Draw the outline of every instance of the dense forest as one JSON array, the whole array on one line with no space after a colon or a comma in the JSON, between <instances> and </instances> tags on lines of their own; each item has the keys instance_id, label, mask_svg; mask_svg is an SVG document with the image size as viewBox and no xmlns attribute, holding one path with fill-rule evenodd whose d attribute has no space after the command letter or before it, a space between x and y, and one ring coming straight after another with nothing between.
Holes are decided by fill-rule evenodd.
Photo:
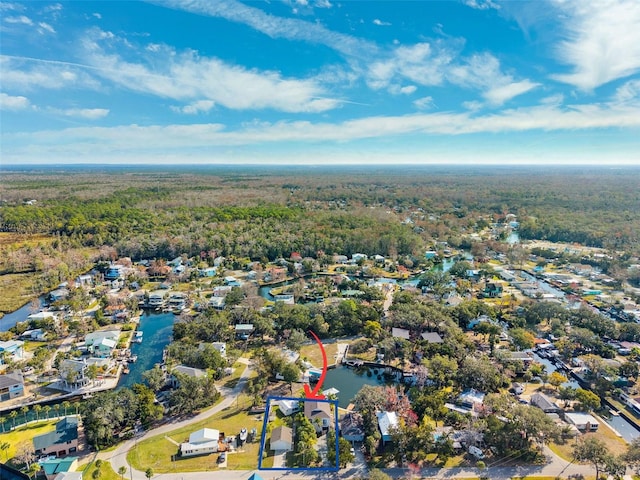
<instances>
[{"instance_id":1,"label":"dense forest","mask_svg":"<svg viewBox=\"0 0 640 480\"><path fill-rule=\"evenodd\" d=\"M114 246L119 254L138 259L214 251L219 255L273 260L296 251L305 256L317 257L318 252L348 254L359 252L397 257L417 255L434 240L460 245L468 235L513 214L520 220L520 238L571 242L637 253L640 243L640 169L554 168L432 168L404 167L400 172L392 167L370 169L349 167L327 169L292 167L194 167L128 168L70 167L62 169L21 170L17 168L3 171L0 214L0 229L6 232L51 234L67 238L74 247Z\"/></svg>"}]
</instances>

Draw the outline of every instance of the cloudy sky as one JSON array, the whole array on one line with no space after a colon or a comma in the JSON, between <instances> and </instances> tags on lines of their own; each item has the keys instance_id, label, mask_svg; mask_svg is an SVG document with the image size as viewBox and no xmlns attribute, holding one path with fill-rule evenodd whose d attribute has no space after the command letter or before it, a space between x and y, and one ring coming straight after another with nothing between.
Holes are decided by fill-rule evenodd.
<instances>
[{"instance_id":1,"label":"cloudy sky","mask_svg":"<svg viewBox=\"0 0 640 480\"><path fill-rule=\"evenodd\" d=\"M0 61L1 163L7 164L102 163L360 163L640 164L640 4L637 0L433 1L279 0L242 2L234 0L173 0L156 2L0 2Z\"/></svg>"}]
</instances>

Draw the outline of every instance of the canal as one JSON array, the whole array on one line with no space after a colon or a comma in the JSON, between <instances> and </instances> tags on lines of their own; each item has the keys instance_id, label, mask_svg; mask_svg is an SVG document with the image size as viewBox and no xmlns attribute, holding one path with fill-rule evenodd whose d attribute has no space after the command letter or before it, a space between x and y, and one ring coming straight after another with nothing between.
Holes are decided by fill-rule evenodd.
<instances>
[{"instance_id":1,"label":"canal","mask_svg":"<svg viewBox=\"0 0 640 480\"><path fill-rule=\"evenodd\" d=\"M340 407L345 408L350 404L357 393L365 385L379 386L387 384L381 374L381 369L360 369L350 368L340 365L333 369L328 369L322 389L325 390L332 387L339 390L338 399L338 403Z\"/></svg>"},{"instance_id":2,"label":"canal","mask_svg":"<svg viewBox=\"0 0 640 480\"><path fill-rule=\"evenodd\" d=\"M31 302L29 302L14 312L12 312L4 315L0 320L0 332L4 332L7 331L14 326L19 322L25 321L30 314L33 313L31 307ZM39 299L41 308L45 303L45 297L41 296Z\"/></svg>"},{"instance_id":3,"label":"canal","mask_svg":"<svg viewBox=\"0 0 640 480\"><path fill-rule=\"evenodd\" d=\"M172 334L173 325L176 318L173 313L156 313L146 312L141 315L138 330L143 332L143 339L142 343L132 343L131 348L132 355L137 355L137 362L129 364L130 373L126 375L121 375L118 387L129 387L136 383L142 383L143 379L142 374L146 371L152 369L156 363L161 363L162 359L163 351L170 342Z\"/></svg>"},{"instance_id":4,"label":"canal","mask_svg":"<svg viewBox=\"0 0 640 480\"><path fill-rule=\"evenodd\" d=\"M604 416L604 415L600 417L611 427L620 434L621 437L628 442L632 441L636 438L640 437L640 431L633 425L622 417L620 416L612 415ZM534 352L534 357L535 361L542 364L547 368L545 370L548 375L557 370L556 366L548 359L541 357ZM569 381L563 384L564 387L570 386L574 388L580 388L580 385L573 377L569 376ZM564 375L564 372L558 372L561 373Z\"/></svg>"}]
</instances>

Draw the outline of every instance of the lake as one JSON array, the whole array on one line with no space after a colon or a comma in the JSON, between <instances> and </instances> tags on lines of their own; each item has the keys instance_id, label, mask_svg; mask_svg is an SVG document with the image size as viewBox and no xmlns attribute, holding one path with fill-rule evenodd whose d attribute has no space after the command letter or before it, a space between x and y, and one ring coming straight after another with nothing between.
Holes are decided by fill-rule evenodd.
<instances>
[{"instance_id":1,"label":"lake","mask_svg":"<svg viewBox=\"0 0 640 480\"><path fill-rule=\"evenodd\" d=\"M127 375L121 375L118 387L131 386L135 383L142 383L143 379L142 376L143 372L152 369L156 363L161 363L164 348L170 343L174 321L176 317L171 313L157 313L145 312L140 318L138 329L143 332L143 339L142 343L133 343L131 346L132 355L138 355L137 362L129 364L130 373Z\"/></svg>"},{"instance_id":2,"label":"lake","mask_svg":"<svg viewBox=\"0 0 640 480\"><path fill-rule=\"evenodd\" d=\"M378 379L376 375L372 373L370 378L366 372L362 373L358 370L339 365L337 368L328 370L321 391L325 390L332 387L339 390L338 399L339 407L346 408L351 402L360 389L365 385L369 385L378 386L386 384L384 379Z\"/></svg>"}]
</instances>

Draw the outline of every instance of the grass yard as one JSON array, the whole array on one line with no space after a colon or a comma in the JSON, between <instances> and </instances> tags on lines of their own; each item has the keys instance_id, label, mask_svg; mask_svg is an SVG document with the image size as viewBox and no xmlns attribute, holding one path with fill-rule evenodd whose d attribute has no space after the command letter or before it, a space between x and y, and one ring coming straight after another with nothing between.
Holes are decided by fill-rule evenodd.
<instances>
[{"instance_id":1,"label":"grass yard","mask_svg":"<svg viewBox=\"0 0 640 480\"><path fill-rule=\"evenodd\" d=\"M316 342L312 344L303 346L300 351L300 356L302 359L306 358L314 367L321 368L323 363L322 358L322 354L320 348ZM328 364L332 364L335 363L335 356L337 353L337 343L336 342L323 345L326 353Z\"/></svg>"},{"instance_id":2,"label":"grass yard","mask_svg":"<svg viewBox=\"0 0 640 480\"><path fill-rule=\"evenodd\" d=\"M627 448L627 442L623 439L617 436L613 431L606 423L602 422L597 432L582 434L578 438L578 440L593 436L605 442L612 453L616 455L619 455L625 452ZM553 452L562 458L568 461L573 461L573 448L575 444L575 440L569 440L563 444L550 443L549 446Z\"/></svg>"},{"instance_id":3,"label":"grass yard","mask_svg":"<svg viewBox=\"0 0 640 480\"><path fill-rule=\"evenodd\" d=\"M220 382L221 385L228 388L232 388L236 386L242 374L246 368L246 364L238 362L235 362L232 366L234 372L230 375L221 379Z\"/></svg>"},{"instance_id":4,"label":"grass yard","mask_svg":"<svg viewBox=\"0 0 640 480\"><path fill-rule=\"evenodd\" d=\"M3 461L16 455L17 446L24 441L31 441L36 436L55 430L55 424L58 420L53 420L49 421L46 421L30 423L29 425L19 427L12 431L0 435L0 444L5 442L10 445L9 450L3 451L1 457Z\"/></svg>"},{"instance_id":5,"label":"grass yard","mask_svg":"<svg viewBox=\"0 0 640 480\"><path fill-rule=\"evenodd\" d=\"M157 436L139 443L129 452L127 459L134 468L143 471L150 467L157 473L164 473L198 471L209 471L217 469L216 461L218 454L212 454L182 459L177 457L179 443L186 441L191 433L202 428L216 429L229 436L238 434L241 428L256 429L258 433L257 441L250 444L245 444L242 451L228 454L227 469L257 469L259 446L259 441L262 428L262 416L249 415L247 411L251 403L250 399L242 394L237 405L233 405L205 420L176 430L166 435ZM267 466L266 462L262 463Z\"/></svg>"},{"instance_id":6,"label":"grass yard","mask_svg":"<svg viewBox=\"0 0 640 480\"><path fill-rule=\"evenodd\" d=\"M94 461L84 466L79 469L83 471L83 480L93 480L94 471L99 470L99 474L98 478L101 480L122 480L119 474L113 470L112 466L109 462L103 461L98 469L95 461ZM123 478L127 478L126 474ZM129 473L127 470L127 474Z\"/></svg>"},{"instance_id":7,"label":"grass yard","mask_svg":"<svg viewBox=\"0 0 640 480\"><path fill-rule=\"evenodd\" d=\"M21 307L37 296L33 292L38 290L37 288L38 280L41 274L35 273L13 273L0 276L0 290L3 294L0 298L0 312L9 313Z\"/></svg>"}]
</instances>

